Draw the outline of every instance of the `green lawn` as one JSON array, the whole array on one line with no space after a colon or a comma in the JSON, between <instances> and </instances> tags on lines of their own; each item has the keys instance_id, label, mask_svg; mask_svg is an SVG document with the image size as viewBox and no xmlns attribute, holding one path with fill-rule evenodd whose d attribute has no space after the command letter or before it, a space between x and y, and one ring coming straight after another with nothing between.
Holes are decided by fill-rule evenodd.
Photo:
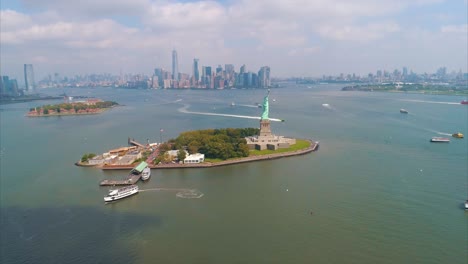
<instances>
[{"instance_id":1,"label":"green lawn","mask_svg":"<svg viewBox=\"0 0 468 264\"><path fill-rule=\"evenodd\" d=\"M250 152L250 156L268 155L271 154L287 152L293 151L300 150L307 148L311 145L311 142L304 140L296 139L296 144L293 145L288 148L281 149L275 150L251 150Z\"/></svg>"},{"instance_id":2,"label":"green lawn","mask_svg":"<svg viewBox=\"0 0 468 264\"><path fill-rule=\"evenodd\" d=\"M220 159L217 159L205 158L205 162L209 162L214 163L225 161L224 160Z\"/></svg>"},{"instance_id":3,"label":"green lawn","mask_svg":"<svg viewBox=\"0 0 468 264\"><path fill-rule=\"evenodd\" d=\"M249 156L256 156L267 155L271 154L288 152L305 149L306 148L310 147L311 143L310 141L304 140L296 139L296 144L293 145L289 148L274 150L251 150ZM225 161L220 159L215 159L205 158L205 162L209 162L214 163ZM233 160L238 159L240 158L232 158L227 160Z\"/></svg>"}]
</instances>

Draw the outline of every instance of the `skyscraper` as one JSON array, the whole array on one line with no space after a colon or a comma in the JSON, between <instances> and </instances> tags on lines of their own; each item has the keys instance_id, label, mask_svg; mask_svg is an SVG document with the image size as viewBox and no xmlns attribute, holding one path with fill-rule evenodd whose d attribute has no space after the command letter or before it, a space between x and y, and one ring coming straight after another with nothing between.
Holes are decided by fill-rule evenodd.
<instances>
[{"instance_id":1,"label":"skyscraper","mask_svg":"<svg viewBox=\"0 0 468 264\"><path fill-rule=\"evenodd\" d=\"M219 66L216 68L216 75L222 75L222 73L223 69L221 65L217 65Z\"/></svg>"},{"instance_id":2,"label":"skyscraper","mask_svg":"<svg viewBox=\"0 0 468 264\"><path fill-rule=\"evenodd\" d=\"M24 71L25 85L26 91L30 92L35 91L35 87L34 76L33 68L32 64L24 64Z\"/></svg>"},{"instance_id":3,"label":"skyscraper","mask_svg":"<svg viewBox=\"0 0 468 264\"><path fill-rule=\"evenodd\" d=\"M195 58L193 62L193 75L195 82L198 82L200 79L199 68L198 63L199 65L199 59L197 59Z\"/></svg>"},{"instance_id":4,"label":"skyscraper","mask_svg":"<svg viewBox=\"0 0 468 264\"><path fill-rule=\"evenodd\" d=\"M270 82L270 67L266 66L263 67L262 66L258 74L258 83L260 88L265 88L270 87L271 83Z\"/></svg>"},{"instance_id":5,"label":"skyscraper","mask_svg":"<svg viewBox=\"0 0 468 264\"><path fill-rule=\"evenodd\" d=\"M172 52L172 77L173 79L178 81L179 79L178 61L177 52L178 51L174 50Z\"/></svg>"}]
</instances>

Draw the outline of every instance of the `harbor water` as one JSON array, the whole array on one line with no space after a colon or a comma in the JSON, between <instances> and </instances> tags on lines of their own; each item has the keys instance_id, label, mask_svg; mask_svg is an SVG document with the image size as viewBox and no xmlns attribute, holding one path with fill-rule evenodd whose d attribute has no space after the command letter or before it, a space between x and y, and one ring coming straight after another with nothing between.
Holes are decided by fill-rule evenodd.
<instances>
[{"instance_id":1,"label":"harbor water","mask_svg":"<svg viewBox=\"0 0 468 264\"><path fill-rule=\"evenodd\" d=\"M57 100L0 105L0 212L1 263L322 263L466 263L468 259L468 212L463 211L463 203L468 197L468 139L452 138L451 133L459 132L468 135L468 106L459 104L463 97L425 94L362 92L343 92L340 85L320 85L310 86L286 84L282 88L272 89L270 95L270 117L286 121L270 123L273 134L321 141L319 150L307 155L219 167L199 169L153 169L150 181L138 183L141 193L111 204L102 202L110 187L100 187L99 182L105 179L122 179L128 171L106 171L73 165L86 153L100 153L127 145L128 136L142 143L165 141L187 130L236 127L259 127L259 120L245 117L261 116L262 109L257 106L266 94L266 90L129 90L105 87L89 88L43 89L44 93L55 95L65 92L68 96L89 96L118 102L120 106L98 115L75 116L25 117L31 107L62 102ZM185 199L177 195L177 189L198 190L201 198ZM450 137L450 143L429 143L433 136ZM400 114L400 108L408 110L409 114Z\"/></svg>"}]
</instances>

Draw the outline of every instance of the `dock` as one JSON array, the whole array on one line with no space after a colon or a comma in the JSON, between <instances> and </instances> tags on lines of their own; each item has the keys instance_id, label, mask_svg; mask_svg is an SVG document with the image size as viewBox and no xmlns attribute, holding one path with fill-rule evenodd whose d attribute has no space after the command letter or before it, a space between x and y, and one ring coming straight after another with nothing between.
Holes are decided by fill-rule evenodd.
<instances>
[{"instance_id":1,"label":"dock","mask_svg":"<svg viewBox=\"0 0 468 264\"><path fill-rule=\"evenodd\" d=\"M100 182L100 186L105 186L130 185L134 184L141 178L143 169L149 165L145 162L142 162L132 169L127 177L123 180L109 180L107 179Z\"/></svg>"},{"instance_id":2,"label":"dock","mask_svg":"<svg viewBox=\"0 0 468 264\"><path fill-rule=\"evenodd\" d=\"M142 144L138 142L133 139L132 140L129 136L128 140L128 144L131 145L133 145L138 147L145 148L145 145Z\"/></svg>"},{"instance_id":3,"label":"dock","mask_svg":"<svg viewBox=\"0 0 468 264\"><path fill-rule=\"evenodd\" d=\"M115 186L130 185L134 184L141 178L141 174L137 174L139 175L129 175L126 179L120 180L111 180L107 179L100 182L100 186Z\"/></svg>"}]
</instances>

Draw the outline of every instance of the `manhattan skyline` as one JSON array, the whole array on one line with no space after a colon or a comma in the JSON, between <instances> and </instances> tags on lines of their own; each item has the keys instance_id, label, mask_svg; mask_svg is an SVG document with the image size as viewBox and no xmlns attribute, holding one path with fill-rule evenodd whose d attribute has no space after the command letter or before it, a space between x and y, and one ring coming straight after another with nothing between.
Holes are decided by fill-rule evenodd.
<instances>
[{"instance_id":1,"label":"manhattan skyline","mask_svg":"<svg viewBox=\"0 0 468 264\"><path fill-rule=\"evenodd\" d=\"M467 0L445 1L438 0L400 1L324 1L170 1L130 0L65 3L54 0L37 1L25 0L13 1L2 1L1 14L2 21L0 44L1 75L9 75L19 79L23 74L23 64L33 64L36 77L41 78L52 72L59 72L63 75L87 74L99 72L126 72L150 74L155 67L172 69L171 50L177 50L178 72L193 73L193 58L200 58L200 65L218 65L221 61L239 66L245 64L255 70L267 64L274 69L274 77L335 75L341 73L354 73L363 75L378 69L399 69L404 66L417 72L433 72L443 66L450 70L467 72Z\"/></svg>"}]
</instances>

